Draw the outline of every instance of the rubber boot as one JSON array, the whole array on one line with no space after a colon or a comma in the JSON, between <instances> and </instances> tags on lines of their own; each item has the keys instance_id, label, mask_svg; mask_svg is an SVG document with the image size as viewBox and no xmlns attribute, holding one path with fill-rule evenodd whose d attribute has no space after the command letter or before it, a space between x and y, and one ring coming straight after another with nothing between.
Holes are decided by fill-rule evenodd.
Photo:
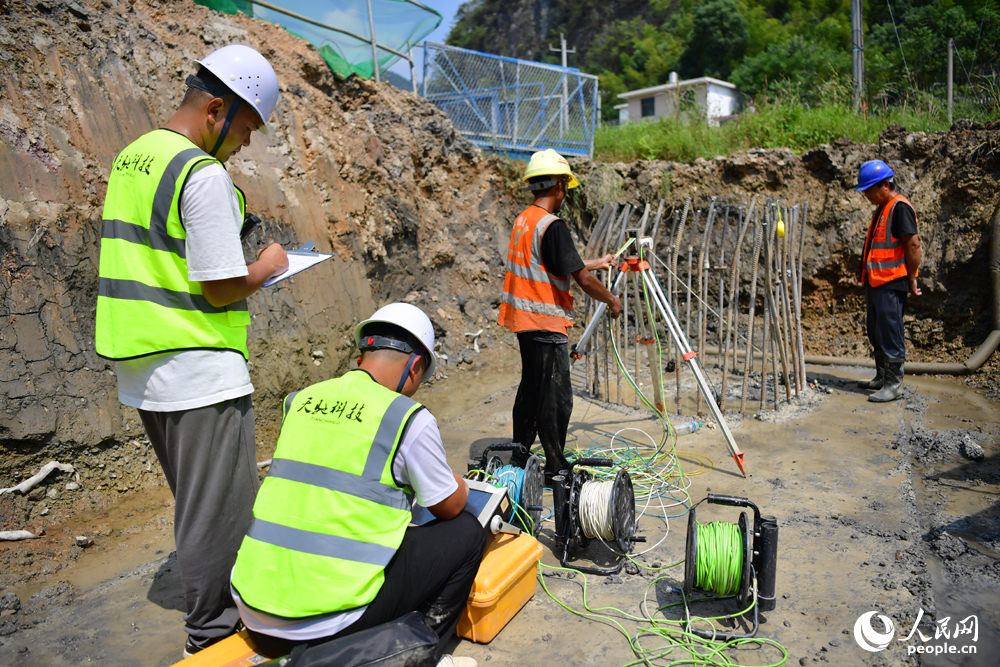
<instances>
[{"instance_id":1,"label":"rubber boot","mask_svg":"<svg viewBox=\"0 0 1000 667\"><path fill-rule=\"evenodd\" d=\"M862 389L869 390L877 390L882 389L884 382L884 371L885 359L883 355L879 353L875 353L876 371L876 375L872 380L866 381L858 381L857 386Z\"/></svg>"},{"instance_id":2,"label":"rubber boot","mask_svg":"<svg viewBox=\"0 0 1000 667\"><path fill-rule=\"evenodd\" d=\"M884 374L884 383L881 389L867 398L872 402L887 402L896 400L902 396L902 386L904 374L904 359L886 359Z\"/></svg>"}]
</instances>

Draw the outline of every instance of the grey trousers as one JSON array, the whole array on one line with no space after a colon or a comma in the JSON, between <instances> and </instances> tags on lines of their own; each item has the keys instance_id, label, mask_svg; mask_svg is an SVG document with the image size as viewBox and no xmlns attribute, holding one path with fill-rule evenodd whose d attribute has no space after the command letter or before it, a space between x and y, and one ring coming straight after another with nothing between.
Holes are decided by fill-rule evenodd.
<instances>
[{"instance_id":1,"label":"grey trousers","mask_svg":"<svg viewBox=\"0 0 1000 667\"><path fill-rule=\"evenodd\" d=\"M230 592L230 575L239 548L252 520L252 510L259 484L256 463L254 416L252 398L248 395L201 408L172 412L138 411L175 499L175 542L187 612L184 617L185 629L196 645L205 646L234 632L239 616Z\"/></svg>"}]
</instances>

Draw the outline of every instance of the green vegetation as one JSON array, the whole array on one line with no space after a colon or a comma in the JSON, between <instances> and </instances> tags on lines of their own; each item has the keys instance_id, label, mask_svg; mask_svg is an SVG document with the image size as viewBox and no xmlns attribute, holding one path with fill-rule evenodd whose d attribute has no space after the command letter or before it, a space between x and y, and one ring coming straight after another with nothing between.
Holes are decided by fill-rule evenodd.
<instances>
[{"instance_id":1,"label":"green vegetation","mask_svg":"<svg viewBox=\"0 0 1000 667\"><path fill-rule=\"evenodd\" d=\"M559 55L547 50L562 32L577 50L569 64L600 76L604 119L614 119L618 93L667 83L670 70L685 78L711 76L731 81L759 108L761 98L793 96L811 107L822 102L822 87L850 85L851 41L850 0L476 0L462 6L448 40L450 44L503 55L556 63ZM862 4L865 28L866 102L868 109L892 107L942 106L945 89L948 38L955 38L955 98L976 106L972 113L996 117L1000 111L997 95L982 95L983 86L995 89L1000 61L1000 0L867 0Z\"/></svg>"},{"instance_id":2,"label":"green vegetation","mask_svg":"<svg viewBox=\"0 0 1000 667\"><path fill-rule=\"evenodd\" d=\"M595 137L595 159L603 161L629 161L639 159L660 159L689 162L699 157L707 159L751 148L787 148L798 152L843 138L859 142L876 143L881 132L891 124L898 123L909 130L931 132L948 129L947 119L935 110L896 107L885 110L879 115L861 115L854 113L850 105L838 100L807 109L797 98L787 94L777 99L765 100L757 106L757 113L750 113L720 127L710 127L705 123L684 118L666 117L654 122L628 124L618 127L605 127L598 130Z\"/></svg>"}]
</instances>

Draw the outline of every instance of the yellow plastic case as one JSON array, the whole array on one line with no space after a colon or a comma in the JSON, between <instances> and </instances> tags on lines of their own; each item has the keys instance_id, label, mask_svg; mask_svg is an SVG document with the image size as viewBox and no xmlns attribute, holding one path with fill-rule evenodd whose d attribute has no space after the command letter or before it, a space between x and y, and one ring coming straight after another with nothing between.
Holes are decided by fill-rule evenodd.
<instances>
[{"instance_id":1,"label":"yellow plastic case","mask_svg":"<svg viewBox=\"0 0 1000 667\"><path fill-rule=\"evenodd\" d=\"M534 594L536 583L536 565L542 555L542 547L535 538L527 534L516 535L498 534L493 539L486 552L475 579L467 606L460 619L456 631L457 636L479 643L489 643Z\"/></svg>"},{"instance_id":2,"label":"yellow plastic case","mask_svg":"<svg viewBox=\"0 0 1000 667\"><path fill-rule=\"evenodd\" d=\"M243 630L177 663L174 667L249 667L262 664L270 659L258 652L247 631Z\"/></svg>"}]
</instances>

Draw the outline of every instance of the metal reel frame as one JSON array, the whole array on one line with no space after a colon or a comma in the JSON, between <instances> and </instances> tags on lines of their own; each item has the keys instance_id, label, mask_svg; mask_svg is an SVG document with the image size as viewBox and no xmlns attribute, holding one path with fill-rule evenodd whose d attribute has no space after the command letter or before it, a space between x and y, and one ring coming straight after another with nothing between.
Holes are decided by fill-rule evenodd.
<instances>
[{"instance_id":1,"label":"metal reel frame","mask_svg":"<svg viewBox=\"0 0 1000 667\"><path fill-rule=\"evenodd\" d=\"M744 549L744 559L740 587L735 596L739 611L746 609L753 600L753 624L749 633L723 633L691 628L687 630L700 637L722 641L755 637L759 628L759 607L753 582L755 578L752 562L752 534L746 512L740 512L738 524ZM695 589L696 570L698 547L696 508L690 508L685 553L684 595L690 600ZM737 613L730 617L746 615Z\"/></svg>"},{"instance_id":2,"label":"metal reel frame","mask_svg":"<svg viewBox=\"0 0 1000 667\"><path fill-rule=\"evenodd\" d=\"M569 564L570 551L579 551L588 547L592 539L585 536L582 530L580 519L580 495L584 484L594 479L590 472L573 470L567 501L567 533L563 538L563 552L560 562L564 567L588 574L607 576L620 572L628 558L620 556L616 565L608 568L589 567ZM630 476L626 470L619 470L615 478L612 490L612 505L614 513L613 525L615 536L613 543L623 555L630 553L634 542L646 540L634 537L635 525L635 510L634 491Z\"/></svg>"},{"instance_id":3,"label":"metal reel frame","mask_svg":"<svg viewBox=\"0 0 1000 667\"><path fill-rule=\"evenodd\" d=\"M524 516L519 513L515 518L518 525L526 532L534 536L538 535L540 529L543 504L544 475L540 461L537 456L531 455L525 465L521 491L521 498L522 510L526 511L530 518L530 522L526 521Z\"/></svg>"}]
</instances>

